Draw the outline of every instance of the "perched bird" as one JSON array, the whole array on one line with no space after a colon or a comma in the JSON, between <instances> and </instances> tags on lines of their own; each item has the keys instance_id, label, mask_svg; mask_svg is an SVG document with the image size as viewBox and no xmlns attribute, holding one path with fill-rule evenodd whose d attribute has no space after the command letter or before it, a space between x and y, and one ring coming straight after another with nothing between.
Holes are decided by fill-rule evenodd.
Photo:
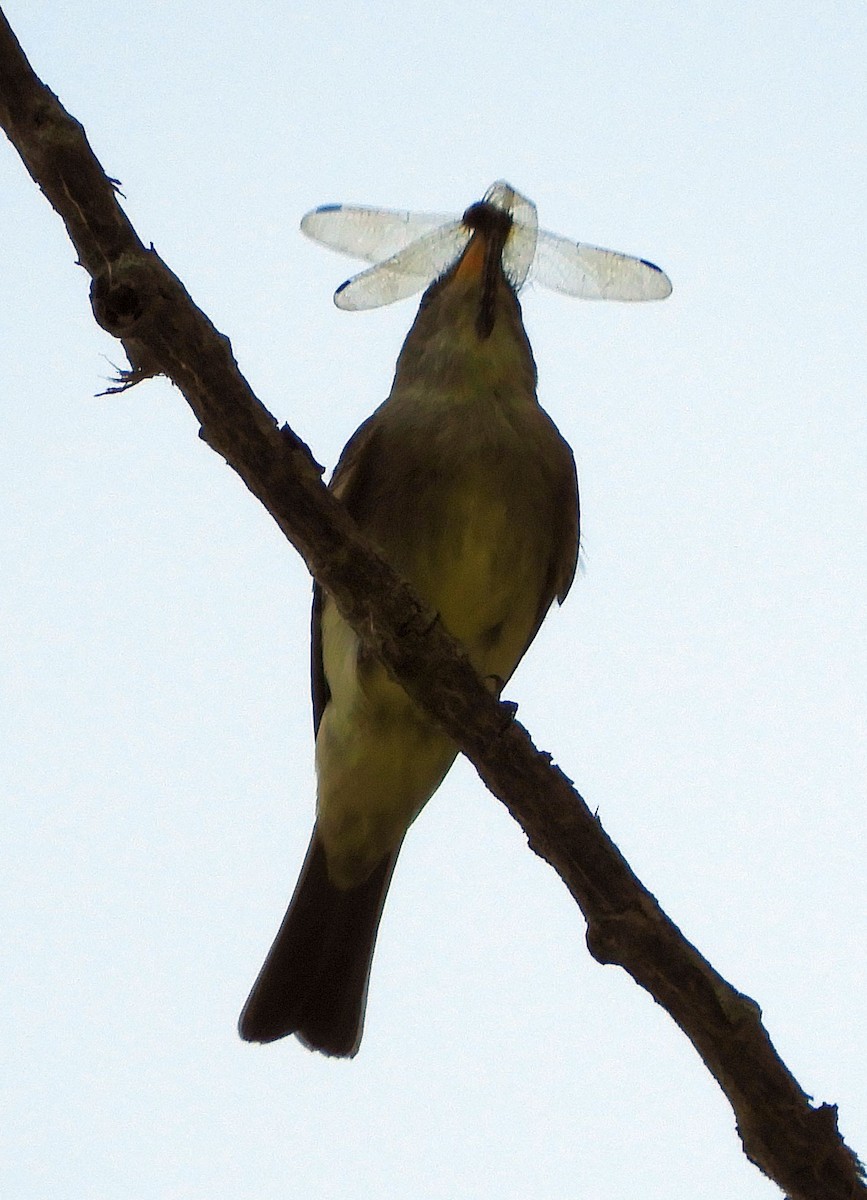
<instances>
[{"instance_id":1,"label":"perched bird","mask_svg":"<svg viewBox=\"0 0 867 1200\"><path fill-rule=\"evenodd\" d=\"M569 447L536 399L536 369L515 288L503 269L503 256L513 223L508 211L487 199L468 208L461 221L468 239L457 261L427 288L398 359L390 396L349 440L329 485L379 551L416 589L465 648L478 674L499 687L508 680L533 639L555 596L562 603L574 577L579 545L579 508L575 464ZM246 1041L268 1042L293 1033L309 1048L334 1056L355 1056L361 1039L372 956L385 898L406 830L446 776L457 748L416 706L365 647L327 594L315 585L312 628L312 685L318 791L312 838L290 906L240 1017L239 1030Z\"/></svg>"}]
</instances>

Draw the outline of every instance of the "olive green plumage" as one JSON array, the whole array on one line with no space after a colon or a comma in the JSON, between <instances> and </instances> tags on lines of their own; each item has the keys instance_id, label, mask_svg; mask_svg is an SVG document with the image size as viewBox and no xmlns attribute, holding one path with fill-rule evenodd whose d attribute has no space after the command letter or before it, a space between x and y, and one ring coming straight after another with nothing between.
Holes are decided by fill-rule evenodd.
<instances>
[{"instance_id":1,"label":"olive green plumage","mask_svg":"<svg viewBox=\"0 0 867 1200\"><path fill-rule=\"evenodd\" d=\"M577 560L579 529L577 483L571 450L536 400L536 370L517 299L500 266L504 231L481 223L459 263L428 289L401 351L390 396L348 442L330 485L371 541L437 612L446 628L462 642L480 676L505 683L525 652L555 597L562 602L571 585ZM443 780L457 748L417 709L317 587L314 601L312 670L318 787L316 825L302 873L286 917L243 1012L239 1028L247 1040L270 1041L294 1032L309 1046L329 1054L353 1055L360 1042L371 958L382 907L399 847L410 823Z\"/></svg>"}]
</instances>

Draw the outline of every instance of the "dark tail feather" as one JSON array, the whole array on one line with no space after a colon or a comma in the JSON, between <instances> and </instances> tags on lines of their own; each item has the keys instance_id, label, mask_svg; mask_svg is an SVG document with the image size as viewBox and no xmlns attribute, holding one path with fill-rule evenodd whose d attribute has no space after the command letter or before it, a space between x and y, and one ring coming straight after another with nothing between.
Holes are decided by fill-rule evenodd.
<instances>
[{"instance_id":1,"label":"dark tail feather","mask_svg":"<svg viewBox=\"0 0 867 1200\"><path fill-rule=\"evenodd\" d=\"M289 908L238 1021L240 1036L247 1041L269 1042L294 1033L310 1048L333 1056L354 1057L361 1040L370 969L381 914L397 856L397 850L384 860L361 886L348 890L338 889L328 878L325 855L315 829Z\"/></svg>"}]
</instances>

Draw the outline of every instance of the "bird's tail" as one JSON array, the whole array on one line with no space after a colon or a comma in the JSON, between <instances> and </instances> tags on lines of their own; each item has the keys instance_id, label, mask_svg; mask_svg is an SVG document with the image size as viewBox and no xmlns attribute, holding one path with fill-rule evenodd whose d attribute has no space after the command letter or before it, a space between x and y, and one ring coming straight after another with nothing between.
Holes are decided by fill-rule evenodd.
<instances>
[{"instance_id":1,"label":"bird's tail","mask_svg":"<svg viewBox=\"0 0 867 1200\"><path fill-rule=\"evenodd\" d=\"M269 1042L294 1033L309 1048L334 1056L353 1057L361 1041L370 969L381 914L397 856L397 849L380 864L363 884L348 890L337 889L328 876L325 853L315 827L293 897L278 933L239 1018L239 1033L246 1041Z\"/></svg>"}]
</instances>

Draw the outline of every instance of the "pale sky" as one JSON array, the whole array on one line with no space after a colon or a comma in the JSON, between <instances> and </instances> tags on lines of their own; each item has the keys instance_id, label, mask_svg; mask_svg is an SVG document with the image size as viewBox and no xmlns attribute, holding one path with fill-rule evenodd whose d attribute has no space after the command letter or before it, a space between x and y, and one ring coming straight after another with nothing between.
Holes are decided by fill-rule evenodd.
<instances>
[{"instance_id":1,"label":"pale sky","mask_svg":"<svg viewBox=\"0 0 867 1200\"><path fill-rule=\"evenodd\" d=\"M760 1003L770 1036L807 1093L838 1105L843 1136L867 1155L865 816L867 498L865 170L867 11L860 3L386 3L67 3L13 0L3 7L38 73L80 121L143 240L153 243L223 333L259 397L331 469L346 438L384 397L416 301L357 315L335 310L330 294L357 267L300 236L302 213L328 201L459 212L502 177L535 200L543 228L659 262L675 284L669 301L642 306L585 303L528 287L521 298L539 369L540 399L574 449L581 483L584 566L563 609L553 613L507 691L538 744L553 753L665 910L729 981ZM743 1158L729 1105L679 1029L623 972L589 958L581 912L466 762L459 763L406 839L379 936L362 1050L353 1062L328 1061L290 1040L261 1048L240 1042L234 1023L290 896L311 828L314 791L308 676L309 577L299 558L229 468L202 443L184 398L163 380L98 399L123 351L91 319L87 283L61 225L5 140L0 151L0 446L3 866L0 1193L11 1200L279 1200L283 1198L770 1200L781 1193Z\"/></svg>"}]
</instances>

